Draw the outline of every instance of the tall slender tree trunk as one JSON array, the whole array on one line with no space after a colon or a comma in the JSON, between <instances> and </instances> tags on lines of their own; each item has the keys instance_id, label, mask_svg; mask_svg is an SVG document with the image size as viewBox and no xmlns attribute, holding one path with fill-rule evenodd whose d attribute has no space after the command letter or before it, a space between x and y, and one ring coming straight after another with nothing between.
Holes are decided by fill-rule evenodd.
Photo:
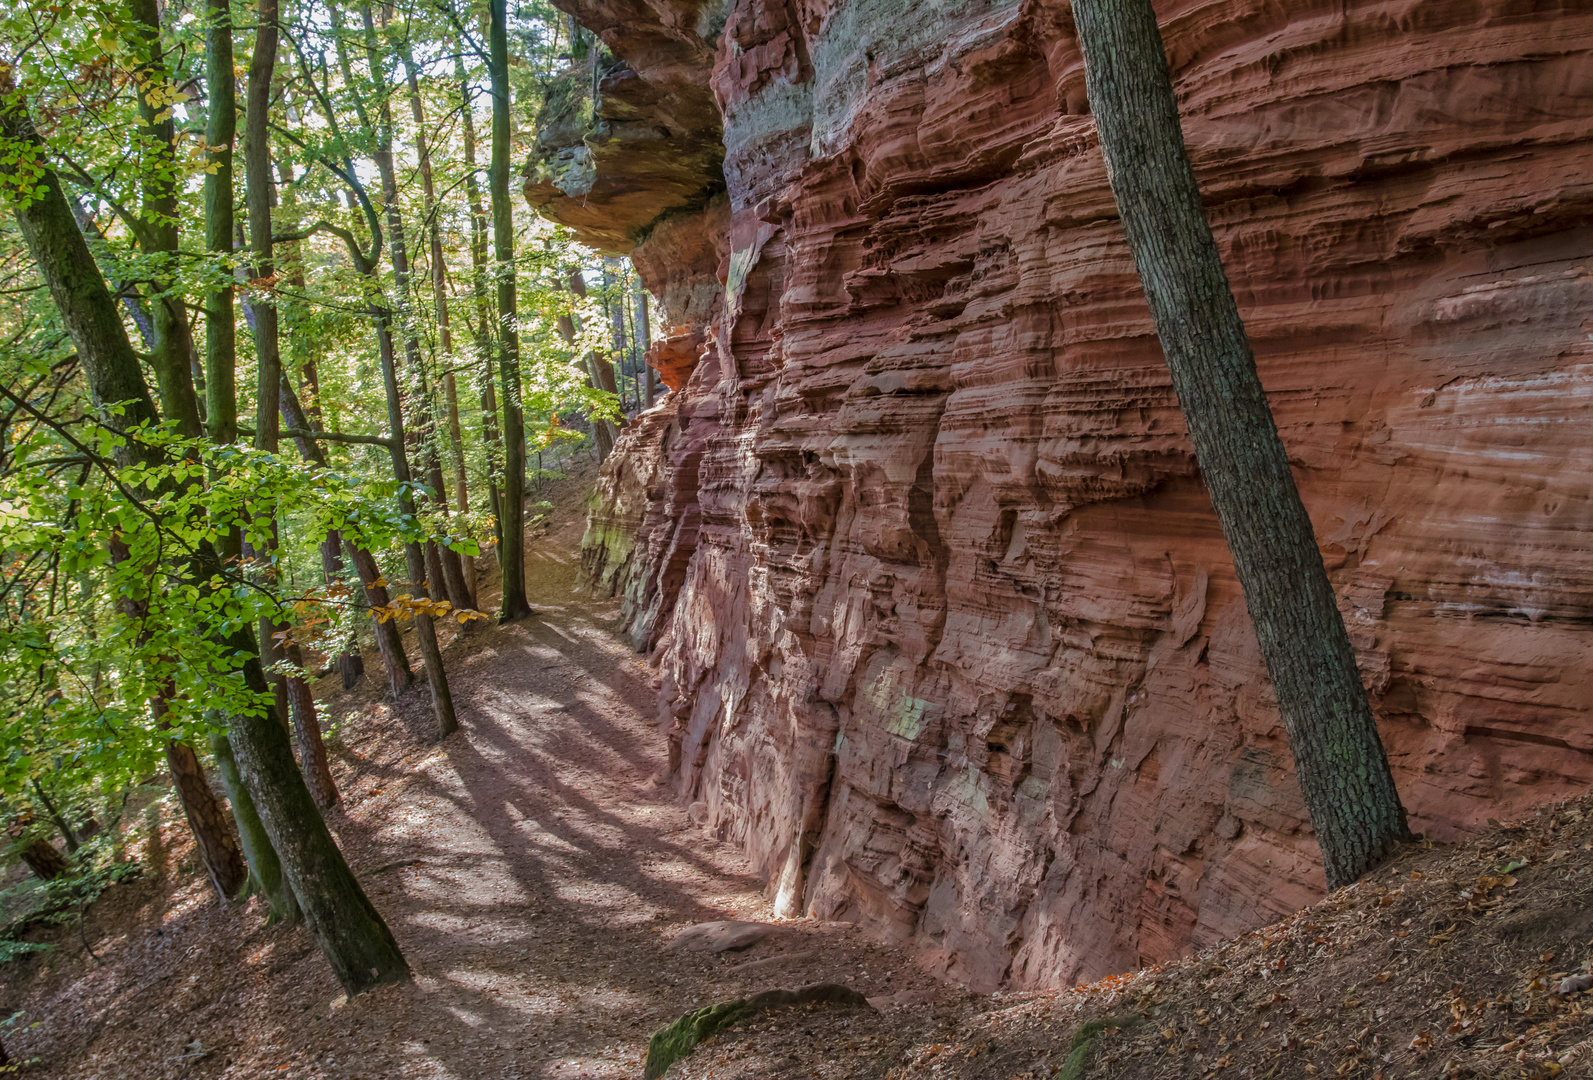
<instances>
[{"instance_id":1,"label":"tall slender tree trunk","mask_svg":"<svg viewBox=\"0 0 1593 1080\"><path fill-rule=\"evenodd\" d=\"M612 393L617 393L613 370L603 350L593 349L585 358L591 386ZM618 430L610 421L593 419L595 441L598 447L600 462L606 460L617 440ZM588 294L584 277L579 268L568 271L567 282L570 292L584 299ZM571 316L560 316L558 326L562 336L572 345L575 341L577 329Z\"/></svg>"},{"instance_id":2,"label":"tall slender tree trunk","mask_svg":"<svg viewBox=\"0 0 1593 1080\"><path fill-rule=\"evenodd\" d=\"M489 493L489 503L494 519L494 557L502 567L502 536L504 505L498 481L504 465L498 423L498 410L496 398L492 302L488 294L487 220L478 176L472 93L460 51L455 56L455 77L460 89L463 151L466 165L466 186L471 226L470 252L472 264L471 289L477 313L476 345L478 364L478 391L482 410L483 438Z\"/></svg>"},{"instance_id":3,"label":"tall slender tree trunk","mask_svg":"<svg viewBox=\"0 0 1593 1080\"><path fill-rule=\"evenodd\" d=\"M409 301L411 275L406 232L400 204L392 150L394 129L385 70L371 3L367 0L360 4L370 74L376 91L377 125L373 156L379 171L387 220L389 254L394 271L395 314L401 331L409 380L412 423L408 429L434 494L430 500L446 519L448 505L436 443L431 394ZM466 588L459 554L430 540L424 547L431 585L457 609L472 609L473 599Z\"/></svg>"},{"instance_id":4,"label":"tall slender tree trunk","mask_svg":"<svg viewBox=\"0 0 1593 1080\"><path fill-rule=\"evenodd\" d=\"M430 280L438 332L438 343L443 359L442 383L450 454L455 510L462 518L469 513L468 484L458 403L457 385L453 367L453 340L447 293L447 269L443 246L441 225L417 69L408 41L402 47L411 117L416 129L415 144L423 192L423 208L429 244ZM464 556L460 560L463 572L463 584L471 608L478 607L474 560Z\"/></svg>"},{"instance_id":5,"label":"tall slender tree trunk","mask_svg":"<svg viewBox=\"0 0 1593 1080\"><path fill-rule=\"evenodd\" d=\"M626 297L619 287L623 274L619 258L610 256L603 259L604 306L609 316L612 335L612 347L619 360L617 373L611 364L610 370L615 374L615 391L620 397L621 413L625 412L626 404L623 378L626 374L627 338L625 319Z\"/></svg>"},{"instance_id":6,"label":"tall slender tree trunk","mask_svg":"<svg viewBox=\"0 0 1593 1080\"><path fill-rule=\"evenodd\" d=\"M268 109L270 105L277 47L279 43L278 0L260 0L256 40L249 70L243 152L246 178L246 202L251 266L250 277L256 293L251 302L257 372L254 448L275 454L279 447L277 388L282 376L278 306L274 295L277 275L272 228L275 185L271 162ZM279 719L286 729L289 722L287 678L268 669L286 660L282 639L288 628L268 616L262 616L258 633L262 660L274 695ZM265 549L254 553L260 562L268 564L275 560L274 523L269 530ZM269 579L272 571L261 571Z\"/></svg>"},{"instance_id":7,"label":"tall slender tree trunk","mask_svg":"<svg viewBox=\"0 0 1593 1080\"><path fill-rule=\"evenodd\" d=\"M342 562L335 551L328 553L327 546L335 544L348 551L372 609L384 609L392 603L385 587L379 584L380 572L373 555L359 547L335 530L331 530L322 546L323 573L330 579L341 574ZM373 610L372 621L377 645L395 697L406 691L413 682L413 676L396 622L378 617ZM283 422L291 429L316 430L308 409L303 405L285 377L281 385L280 411ZM297 436L296 441L303 458L323 469L329 464L325 453L315 439Z\"/></svg>"},{"instance_id":8,"label":"tall slender tree trunk","mask_svg":"<svg viewBox=\"0 0 1593 1080\"><path fill-rule=\"evenodd\" d=\"M152 157L144 162L139 240L153 270L151 306L152 337L150 357L166 418L175 422L185 434L200 431L199 411L189 367L192 343L177 273L178 243L175 127L171 109L161 95L171 87L160 36L159 14L156 0L129 0L129 13L137 30L140 56L138 105L142 124L141 141Z\"/></svg>"},{"instance_id":9,"label":"tall slender tree trunk","mask_svg":"<svg viewBox=\"0 0 1593 1080\"><path fill-rule=\"evenodd\" d=\"M230 0L207 0L206 86L208 95L205 136L209 169L204 179L205 247L212 255L234 254L234 146L236 131L235 58ZM284 876L279 860L238 771L227 736L217 734L210 737L211 750L237 826L239 842L248 866L248 879L241 892L259 894L268 909L268 922L298 922L298 902ZM237 442L236 345L236 317L232 287L219 285L206 292L205 305L206 422L211 441L223 446ZM235 561L241 554L241 534L235 529L223 540L219 554L223 561Z\"/></svg>"},{"instance_id":10,"label":"tall slender tree trunk","mask_svg":"<svg viewBox=\"0 0 1593 1080\"><path fill-rule=\"evenodd\" d=\"M650 315L648 294L638 278L634 281L636 304L635 326L645 390L645 407L651 410L655 401L655 385L653 369L646 359L646 355L650 347Z\"/></svg>"},{"instance_id":11,"label":"tall slender tree trunk","mask_svg":"<svg viewBox=\"0 0 1593 1080\"><path fill-rule=\"evenodd\" d=\"M177 272L178 248L175 129L162 96L169 81L160 35L159 14L155 0L129 0L129 15L136 29L139 58L139 110L143 128L140 141L153 157L144 162L143 203L137 237L153 269L150 356L167 419L176 421L181 434L192 439L203 433L189 365L192 348ZM231 830L227 808L214 794L193 749L177 739L167 739L165 753L173 782L207 874L223 903L240 890L248 878L242 854ZM158 729L166 730L167 695L155 694L149 704ZM129 598L121 604L131 618L140 622L148 606ZM119 541L113 545L112 560L120 562L129 554Z\"/></svg>"},{"instance_id":12,"label":"tall slender tree trunk","mask_svg":"<svg viewBox=\"0 0 1593 1080\"><path fill-rule=\"evenodd\" d=\"M1074 0L1073 12L1086 65L1087 88L1115 196L1211 499L1228 542L1293 750L1302 791L1322 850L1328 884L1334 888L1356 881L1411 835L1323 562L1261 384L1249 342L1208 224L1185 144L1162 39L1150 0Z\"/></svg>"},{"instance_id":13,"label":"tall slender tree trunk","mask_svg":"<svg viewBox=\"0 0 1593 1080\"><path fill-rule=\"evenodd\" d=\"M387 402L391 456L395 477L401 484L409 484L411 479L405 446L404 424L391 335L385 310L378 310L375 314L382 372ZM432 615L424 611L415 611L414 618L426 671L439 738L445 738L458 728ZM407 569L411 579L410 590L412 599L424 605L431 600L426 585L426 571L422 546L417 540L405 543ZM416 509L411 498L406 494L401 497L401 509L406 515L415 516Z\"/></svg>"},{"instance_id":14,"label":"tall slender tree trunk","mask_svg":"<svg viewBox=\"0 0 1593 1080\"><path fill-rule=\"evenodd\" d=\"M406 692L413 683L414 677L397 624L390 620L383 620L375 614L375 610L388 608L392 602L388 589L380 583L382 579L379 567L373 555L344 537L344 549L361 580L368 604L373 610L372 616L378 650L387 673L390 688L395 698Z\"/></svg>"},{"instance_id":15,"label":"tall slender tree trunk","mask_svg":"<svg viewBox=\"0 0 1593 1080\"><path fill-rule=\"evenodd\" d=\"M369 116L361 108L361 123L375 135L374 159L381 179L395 279L396 307L402 321L410 372L418 384L423 379L418 344L407 325L408 266L401 209L398 204L396 178L391 152L392 122L370 3L364 1L360 6L370 72L378 94L378 123L372 126ZM413 613L425 666L439 738L447 737L458 727L432 615L422 608L430 602L426 552L418 540L404 544L411 597L422 606ZM403 394L398 381L392 335L392 312L376 304L371 311L376 327L389 423L390 451L396 480L407 485L413 481L408 459ZM412 500L407 494L401 497L401 508L406 515L418 516ZM352 82L346 50L339 50L346 81ZM444 588L435 571L430 579ZM375 273L373 264L366 271Z\"/></svg>"},{"instance_id":16,"label":"tall slender tree trunk","mask_svg":"<svg viewBox=\"0 0 1593 1080\"><path fill-rule=\"evenodd\" d=\"M500 621L511 621L531 613L526 591L524 569L525 432L520 377L513 210L510 192L511 159L510 96L507 49L506 0L490 0L489 65L492 101L490 178L499 336L499 371L503 399L505 454L501 561L503 576Z\"/></svg>"}]
</instances>

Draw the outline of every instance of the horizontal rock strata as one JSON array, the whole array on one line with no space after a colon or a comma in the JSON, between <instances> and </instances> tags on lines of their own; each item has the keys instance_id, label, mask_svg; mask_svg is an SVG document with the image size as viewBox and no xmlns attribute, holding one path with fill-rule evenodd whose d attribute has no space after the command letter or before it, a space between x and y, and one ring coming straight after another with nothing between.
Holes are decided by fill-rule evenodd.
<instances>
[{"instance_id":1,"label":"horizontal rock strata","mask_svg":"<svg viewBox=\"0 0 1593 1080\"><path fill-rule=\"evenodd\" d=\"M602 473L585 556L590 581L625 596L629 631L661 668L661 720L683 797L747 850L782 912L866 920L886 936L917 941L945 971L976 986L1058 984L1156 962L1311 902L1324 885L1286 742L1225 546L1201 483L1105 178L1068 9L1063 0L730 0L560 0L647 78L635 41L701 37L677 50L712 96L722 125L724 194L622 230L675 331L654 352L676 390L626 434ZM1193 162L1415 828L1442 839L1585 788L1593 777L1589 648L1593 645L1593 263L1593 14L1583 5L1481 0L1158 1Z\"/></svg>"}]
</instances>

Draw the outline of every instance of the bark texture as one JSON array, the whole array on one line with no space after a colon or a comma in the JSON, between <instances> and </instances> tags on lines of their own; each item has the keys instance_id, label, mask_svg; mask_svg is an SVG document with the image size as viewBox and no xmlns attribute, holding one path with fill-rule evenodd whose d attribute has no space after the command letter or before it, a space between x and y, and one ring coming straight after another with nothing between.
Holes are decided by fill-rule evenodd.
<instances>
[{"instance_id":1,"label":"bark texture","mask_svg":"<svg viewBox=\"0 0 1593 1080\"><path fill-rule=\"evenodd\" d=\"M230 0L208 0L206 82L208 101L205 132L208 164L214 168L204 177L205 247L210 253L233 252L234 211L233 206L234 177L233 164L236 118L233 33ZM222 445L237 440L236 353L236 322L233 289L220 285L205 294L205 350L207 418L211 440Z\"/></svg>"},{"instance_id":2,"label":"bark texture","mask_svg":"<svg viewBox=\"0 0 1593 1080\"><path fill-rule=\"evenodd\" d=\"M302 919L297 899L285 875L279 858L240 773L228 735L213 733L209 741L217 772L230 801L241 847L248 866L247 881L233 899L241 900L253 895L258 895L266 906L268 925L294 925Z\"/></svg>"},{"instance_id":3,"label":"bark texture","mask_svg":"<svg viewBox=\"0 0 1593 1080\"><path fill-rule=\"evenodd\" d=\"M69 864L65 858L47 839L36 839L19 851L19 856L35 875L42 880L52 880L66 873L69 869Z\"/></svg>"},{"instance_id":4,"label":"bark texture","mask_svg":"<svg viewBox=\"0 0 1593 1080\"><path fill-rule=\"evenodd\" d=\"M478 393L481 407L489 502L494 517L495 545L494 555L501 565L504 504L498 481L504 466L496 397L492 303L487 287L488 269L487 218L477 171L476 141L473 117L474 99L461 54L455 54L455 78L460 87L462 137L466 168L466 189L471 221L470 248L472 265L471 288L476 314L475 340L479 366Z\"/></svg>"},{"instance_id":5,"label":"bark texture","mask_svg":"<svg viewBox=\"0 0 1593 1080\"><path fill-rule=\"evenodd\" d=\"M1116 201L1209 494L1230 549L1285 725L1330 887L1350 884L1387 857L1410 832L1309 517L1298 493L1204 209L1186 148L1162 38L1150 0L1074 0L1073 13L1086 66L1087 88Z\"/></svg>"},{"instance_id":6,"label":"bark texture","mask_svg":"<svg viewBox=\"0 0 1593 1080\"><path fill-rule=\"evenodd\" d=\"M305 920L345 991L353 994L380 984L408 979L410 972L393 935L362 889L337 846L298 771L286 733L274 717L262 712L236 720L229 738L243 782L253 796L263 824L299 903ZM266 690L259 664L251 661L244 670L251 686L259 692ZM237 646L254 652L246 632L238 636Z\"/></svg>"},{"instance_id":7,"label":"bark texture","mask_svg":"<svg viewBox=\"0 0 1593 1080\"><path fill-rule=\"evenodd\" d=\"M231 899L242 890L247 881L248 873L238 841L233 835L226 806L216 796L208 784L194 750L185 741L167 740L165 748L167 763L188 823L212 884L223 901Z\"/></svg>"},{"instance_id":8,"label":"bark texture","mask_svg":"<svg viewBox=\"0 0 1593 1080\"><path fill-rule=\"evenodd\" d=\"M489 66L492 101L490 187L492 211L498 324L498 359L503 401L505 456L501 555L502 579L501 622L517 619L531 613L524 582L524 552L525 444L523 406L520 385L513 215L509 181L512 168L506 15L506 0L490 0Z\"/></svg>"}]
</instances>

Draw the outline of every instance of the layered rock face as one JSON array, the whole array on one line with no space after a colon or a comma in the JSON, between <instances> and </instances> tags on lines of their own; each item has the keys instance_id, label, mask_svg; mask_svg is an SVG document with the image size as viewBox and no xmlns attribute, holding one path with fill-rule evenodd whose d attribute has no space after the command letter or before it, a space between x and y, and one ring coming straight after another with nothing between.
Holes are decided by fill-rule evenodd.
<instances>
[{"instance_id":1,"label":"layered rock face","mask_svg":"<svg viewBox=\"0 0 1593 1080\"><path fill-rule=\"evenodd\" d=\"M1284 736L1225 545L1204 492L1115 210L1086 101L1083 66L1064 0L631 0L562 0L646 80L651 64L710 92L722 119L724 194L623 229L676 330L654 349L678 389L628 432L604 469L585 558L590 581L625 595L633 640L661 666L661 737L672 739L681 793L748 851L783 912L863 919L975 986L1056 984L1154 962L1311 902L1324 883ZM1192 155L1218 239L1415 828L1442 839L1584 788L1593 778L1593 504L1593 14L1585 5L1489 0L1157 0ZM601 202L546 197L543 212L577 223Z\"/></svg>"}]
</instances>

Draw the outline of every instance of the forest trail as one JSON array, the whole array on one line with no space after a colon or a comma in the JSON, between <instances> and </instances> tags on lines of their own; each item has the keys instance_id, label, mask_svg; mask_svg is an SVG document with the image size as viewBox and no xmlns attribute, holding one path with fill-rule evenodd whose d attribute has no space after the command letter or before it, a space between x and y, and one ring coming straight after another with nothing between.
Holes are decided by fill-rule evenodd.
<instances>
[{"instance_id":1,"label":"forest trail","mask_svg":"<svg viewBox=\"0 0 1593 1080\"><path fill-rule=\"evenodd\" d=\"M146 863L142 879L112 889L88 911L83 933L58 933L56 951L5 968L0 1004L26 1013L5 1039L14 1059L37 1057L36 1076L125 1077L637 1077L649 1034L691 1007L766 989L832 981L916 1002L950 993L897 950L869 943L851 926L795 920L746 950L715 955L670 949L668 939L686 926L712 920L774 921L738 850L692 825L671 791L655 784L665 767L664 744L653 725L652 673L615 632L618 602L592 598L575 588L584 491L568 490L555 501L549 533L528 543L528 580L535 618L454 638L445 650L463 731L438 744L423 687L391 703L370 675L348 696L329 677L318 686L345 806L327 818L366 889L388 920L415 972L415 980L346 1001L306 931L265 928L257 907L220 909L198 874L180 818L166 808L155 840L130 849Z\"/></svg>"}]
</instances>

